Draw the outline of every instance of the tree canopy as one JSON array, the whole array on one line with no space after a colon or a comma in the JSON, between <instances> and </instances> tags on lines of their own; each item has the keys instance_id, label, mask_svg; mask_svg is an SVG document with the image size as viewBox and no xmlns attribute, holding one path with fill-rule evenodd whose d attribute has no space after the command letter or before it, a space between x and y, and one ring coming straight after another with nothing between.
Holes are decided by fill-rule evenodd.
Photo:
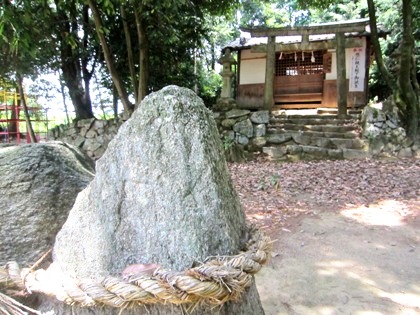
<instances>
[{"instance_id":1,"label":"tree canopy","mask_svg":"<svg viewBox=\"0 0 420 315\"><path fill-rule=\"evenodd\" d=\"M383 41L376 55L384 63L378 62L378 71L372 71L371 83L373 95L382 98L389 96L389 91L400 95L397 99L404 117L411 117L419 107L405 105L418 99L419 64L415 62L419 54L420 0L401 0L396 2L391 0L345 1L317 0L313 1L293 0L196 0L164 1L104 0L2 0L0 11L0 58L3 66L0 70L0 76L13 77L18 72L24 76L32 76L47 70L60 72L74 106L77 119L93 117L91 94L91 80L95 75L98 81L119 97L128 116L145 95L171 83L192 88L210 103L215 101L220 84L220 78L215 71L220 47L237 36L240 25L252 26L261 25L276 27L335 21L368 17L371 10L367 3L373 3L377 21L392 31L387 40ZM383 88L391 82L387 77L398 83L397 89L404 87L401 67L408 71L413 91L407 86L399 94L395 89ZM416 96L405 100L407 93Z\"/></svg>"}]
</instances>

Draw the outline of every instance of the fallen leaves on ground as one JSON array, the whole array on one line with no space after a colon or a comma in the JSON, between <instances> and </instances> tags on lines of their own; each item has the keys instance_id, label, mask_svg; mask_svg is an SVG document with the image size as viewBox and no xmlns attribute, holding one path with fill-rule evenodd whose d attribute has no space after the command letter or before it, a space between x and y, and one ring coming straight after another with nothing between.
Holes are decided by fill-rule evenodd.
<instances>
[{"instance_id":1,"label":"fallen leaves on ground","mask_svg":"<svg viewBox=\"0 0 420 315\"><path fill-rule=\"evenodd\" d=\"M289 163L278 163L260 159L245 163L230 163L229 167L234 184L249 220L260 225L271 229L279 226L286 230L288 220L304 214L315 214L319 211L328 210L339 211L358 206L368 207L389 200L399 201L403 206L398 209L401 216L412 217L420 214L420 160L412 159L386 160L348 160L326 161L312 161Z\"/></svg>"}]
</instances>

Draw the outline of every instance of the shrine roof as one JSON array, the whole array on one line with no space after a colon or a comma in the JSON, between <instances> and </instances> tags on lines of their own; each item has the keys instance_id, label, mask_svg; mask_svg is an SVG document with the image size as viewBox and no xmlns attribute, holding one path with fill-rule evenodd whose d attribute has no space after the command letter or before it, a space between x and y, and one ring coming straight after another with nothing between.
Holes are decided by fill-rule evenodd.
<instances>
[{"instance_id":1,"label":"shrine roof","mask_svg":"<svg viewBox=\"0 0 420 315\"><path fill-rule=\"evenodd\" d=\"M329 41L335 39L335 33L341 30L351 30L348 32L344 32L346 37L357 37L370 36L370 28L368 19L358 19L360 20L355 20L340 22L334 22L310 25L299 27L269 28L263 27L241 28L241 36L223 47L223 52L226 48L230 48L233 50L240 50L250 48L254 46L263 45L267 44L268 36L275 36L275 40L276 44L297 44L302 42L302 35L296 35L299 34L303 34L308 35L309 42ZM378 25L378 32L380 37L386 36L389 32L384 29L382 25ZM276 35L278 34L287 34L285 35Z\"/></svg>"}]
</instances>

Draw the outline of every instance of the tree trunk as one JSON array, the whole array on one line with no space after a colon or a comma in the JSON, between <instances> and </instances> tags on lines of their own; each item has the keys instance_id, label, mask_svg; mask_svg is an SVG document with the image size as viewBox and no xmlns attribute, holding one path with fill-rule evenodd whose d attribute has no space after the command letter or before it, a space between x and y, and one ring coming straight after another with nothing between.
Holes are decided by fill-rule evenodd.
<instances>
[{"instance_id":1,"label":"tree trunk","mask_svg":"<svg viewBox=\"0 0 420 315\"><path fill-rule=\"evenodd\" d=\"M414 140L418 134L419 115L420 115L419 101L415 91L415 87L418 83L416 77L412 82L412 67L413 65L412 60L413 56L414 40L412 28L412 16L413 16L411 0L402 0L403 32L401 46L399 77L398 83L401 91L401 97L406 107L403 113L403 119L406 126L407 135Z\"/></svg>"},{"instance_id":2,"label":"tree trunk","mask_svg":"<svg viewBox=\"0 0 420 315\"><path fill-rule=\"evenodd\" d=\"M412 32L412 5L411 0L403 0L402 16L403 18L403 33L401 47L400 67L398 77L398 81L394 80L384 64L380 47L376 23L375 6L373 0L367 0L370 20L371 34L372 43L374 47L376 60L381 75L389 87L392 91L395 102L399 110L400 117L409 137L415 139L418 137L420 108L418 96L415 89L418 84L417 79L414 80L412 75L413 59L413 54L414 40Z\"/></svg>"},{"instance_id":3,"label":"tree trunk","mask_svg":"<svg viewBox=\"0 0 420 315\"><path fill-rule=\"evenodd\" d=\"M82 79L82 70L80 64L80 62L68 40L69 34L73 33L76 38L78 35L74 33L78 28L75 16L71 17L65 12L63 10L59 10L59 5L56 0L57 12L57 18L61 45L60 50L61 64L61 68L63 75L63 80L68 88L70 97L74 106L76 114L76 120L94 118L92 107L89 95L89 91L87 91L83 88ZM74 7L72 11L76 11Z\"/></svg>"},{"instance_id":4,"label":"tree trunk","mask_svg":"<svg viewBox=\"0 0 420 315\"><path fill-rule=\"evenodd\" d=\"M138 93L139 99L138 103L136 103L136 107L138 106L142 99L146 96L148 91L149 71L149 44L145 26L142 18L143 4L139 4L139 8L135 8L135 17L137 30L137 34L140 48L139 55L140 53L140 58L139 62L140 66Z\"/></svg>"},{"instance_id":5,"label":"tree trunk","mask_svg":"<svg viewBox=\"0 0 420 315\"><path fill-rule=\"evenodd\" d=\"M90 93L90 83L93 75L95 71L96 64L97 54L94 54L92 63L90 57L85 54L80 57L81 59L81 70L83 77L84 89L83 100L84 104L89 104L88 106L92 112L92 103ZM90 28L89 8L86 4L83 7L83 23L82 21L83 29L83 47L86 51L88 48L88 39L90 32L89 28ZM88 65L91 62L91 70L89 72ZM93 111L92 114L93 117Z\"/></svg>"},{"instance_id":6,"label":"tree trunk","mask_svg":"<svg viewBox=\"0 0 420 315\"><path fill-rule=\"evenodd\" d=\"M89 119L94 117L91 104L90 99L85 97L85 91L81 83L81 76L75 64L77 61L73 59L72 52L71 57L66 53L62 51L62 67L61 67L65 84L68 87L70 98L72 101L75 111L77 120L85 119ZM69 46L68 49L72 49Z\"/></svg>"},{"instance_id":7,"label":"tree trunk","mask_svg":"<svg viewBox=\"0 0 420 315\"><path fill-rule=\"evenodd\" d=\"M367 0L369 17L369 21L371 32L371 41L374 47L375 57L379 71L386 83L393 91L397 91L397 86L391 75L386 67L382 57L381 47L380 46L378 33L377 26L376 15L375 13L376 11L374 3L374 0Z\"/></svg>"},{"instance_id":8,"label":"tree trunk","mask_svg":"<svg viewBox=\"0 0 420 315\"><path fill-rule=\"evenodd\" d=\"M102 19L98 8L94 0L88 0L88 4L92 12L97 34L102 47L103 52L107 67L110 74L113 82L117 90L123 105L125 111L128 116L131 116L133 110L133 106L129 100L128 95L120 75L114 64L113 57L104 34L104 29Z\"/></svg>"},{"instance_id":9,"label":"tree trunk","mask_svg":"<svg viewBox=\"0 0 420 315\"><path fill-rule=\"evenodd\" d=\"M56 239L53 255L54 264L48 269L48 279L58 279L61 270L67 274L98 279L110 274L119 275L128 265L151 263L176 271L182 271L202 262L208 257L230 256L243 250L249 235L241 205L232 184L223 155L223 150L216 124L202 101L189 89L171 86L150 95L121 128L96 166L96 176L89 186L80 193L68 218ZM252 284L244 293L238 302L228 302L219 307L199 305L188 314L201 315L219 314L228 315L259 315L264 314L253 279ZM53 308L56 314L101 315L120 314L121 309L107 307L85 308L66 306L58 302L43 303L43 312ZM123 311L123 315L141 315L186 314L185 310L192 307L166 304L128 308Z\"/></svg>"},{"instance_id":10,"label":"tree trunk","mask_svg":"<svg viewBox=\"0 0 420 315\"><path fill-rule=\"evenodd\" d=\"M125 38L127 49L128 64L130 72L131 79L132 85L134 91L135 103L136 104L140 101L137 86L137 79L136 75L134 59L133 50L130 31L127 21L127 18L125 9L123 5L120 6L121 15L121 19L122 19Z\"/></svg>"},{"instance_id":11,"label":"tree trunk","mask_svg":"<svg viewBox=\"0 0 420 315\"><path fill-rule=\"evenodd\" d=\"M27 130L27 132L29 135L30 139L32 143L36 143L37 141L32 125L29 115L28 109L27 107L23 86L23 79L21 75L17 73L16 75L17 77L17 81L20 98L20 101L24 111L25 118Z\"/></svg>"},{"instance_id":12,"label":"tree trunk","mask_svg":"<svg viewBox=\"0 0 420 315\"><path fill-rule=\"evenodd\" d=\"M65 112L66 118L66 124L68 125L70 124L70 120L68 110L65 91L65 86L63 82L63 76L60 74L59 73L60 89L61 95L63 100L63 104Z\"/></svg>"},{"instance_id":13,"label":"tree trunk","mask_svg":"<svg viewBox=\"0 0 420 315\"><path fill-rule=\"evenodd\" d=\"M113 105L113 109L114 119L118 119L118 94L116 90L114 83L112 86Z\"/></svg>"}]
</instances>

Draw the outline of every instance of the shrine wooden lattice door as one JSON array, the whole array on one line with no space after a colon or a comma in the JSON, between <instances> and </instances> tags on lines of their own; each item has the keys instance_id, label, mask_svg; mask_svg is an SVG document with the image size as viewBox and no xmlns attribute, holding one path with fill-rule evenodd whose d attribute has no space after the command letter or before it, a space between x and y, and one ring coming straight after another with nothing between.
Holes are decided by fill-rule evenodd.
<instances>
[{"instance_id":1,"label":"shrine wooden lattice door","mask_svg":"<svg viewBox=\"0 0 420 315\"><path fill-rule=\"evenodd\" d=\"M321 106L323 90L324 74L323 56L324 52L320 51L307 52L297 51L290 53L277 53L276 60L275 78L274 87L274 100L276 105L280 105L280 108L316 108Z\"/></svg>"}]
</instances>

